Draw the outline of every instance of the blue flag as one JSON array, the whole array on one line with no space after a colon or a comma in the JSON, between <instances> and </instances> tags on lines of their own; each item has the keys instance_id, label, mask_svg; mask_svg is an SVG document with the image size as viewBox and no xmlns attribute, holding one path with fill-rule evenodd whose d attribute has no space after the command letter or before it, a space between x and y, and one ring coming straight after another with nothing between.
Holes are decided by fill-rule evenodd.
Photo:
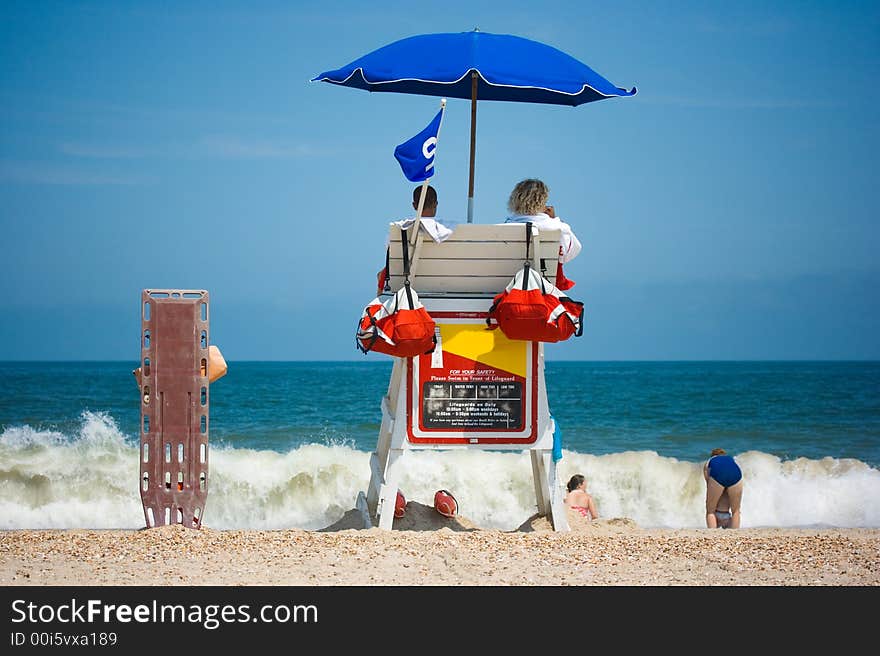
<instances>
[{"instance_id":1,"label":"blue flag","mask_svg":"<svg viewBox=\"0 0 880 656\"><path fill-rule=\"evenodd\" d=\"M412 182L423 182L434 175L434 158L437 140L443 109L441 109L427 127L415 136L395 148L394 155L407 179Z\"/></svg>"}]
</instances>

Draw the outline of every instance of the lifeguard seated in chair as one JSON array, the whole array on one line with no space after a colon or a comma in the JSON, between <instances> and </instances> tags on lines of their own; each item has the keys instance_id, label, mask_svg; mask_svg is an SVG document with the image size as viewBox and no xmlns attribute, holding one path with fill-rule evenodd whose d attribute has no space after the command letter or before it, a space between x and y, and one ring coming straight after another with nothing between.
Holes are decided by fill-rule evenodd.
<instances>
[{"instance_id":1,"label":"lifeguard seated in chair","mask_svg":"<svg viewBox=\"0 0 880 656\"><path fill-rule=\"evenodd\" d=\"M569 225L556 216L555 209L549 202L549 189L543 181L536 179L525 179L516 184L510 195L508 202L508 208L512 214L505 222L510 223L531 223L539 230L560 230L560 246L555 285L559 289L564 291L574 286L575 282L567 278L563 272L563 263L571 262L580 252L582 247L580 242Z\"/></svg>"},{"instance_id":2,"label":"lifeguard seated in chair","mask_svg":"<svg viewBox=\"0 0 880 656\"><path fill-rule=\"evenodd\" d=\"M509 231L493 231L494 225L457 224L438 220L436 216L438 203L436 191L425 184L425 196L417 236L409 229L412 285L422 295L437 292L490 292L499 293L521 266L524 257L510 249ZM576 284L563 273L563 264L571 261L581 252L582 245L569 224L556 217L554 206L548 205L549 189L540 179L525 179L516 184L508 199L508 208L511 214L502 225L520 225L531 223L534 228L534 269L561 291L569 289ZM415 220L392 222L386 252L386 264L378 274L378 294L396 291L402 283L402 266L399 230L412 228ZM423 184L413 191L413 208L418 211ZM522 243L521 254L525 253L525 240L522 231L512 240ZM464 277L482 277L484 282L464 281ZM399 281L392 285L390 279L394 273ZM423 238L426 234L431 238L432 244Z\"/></svg>"},{"instance_id":3,"label":"lifeguard seated in chair","mask_svg":"<svg viewBox=\"0 0 880 656\"><path fill-rule=\"evenodd\" d=\"M419 224L419 230L424 231L436 242L442 242L451 235L454 225L447 220L441 220L436 217L438 202L436 190L429 185L419 185L414 189L413 194L412 206L420 217ZM385 265L377 274L377 295L390 291L388 280L389 275L388 264L389 248L390 242L386 240L386 258ZM415 225L416 219L413 217L392 223L402 229L409 229ZM423 189L425 198L422 203L421 199ZM421 215L418 214L420 205L422 205Z\"/></svg>"}]
</instances>

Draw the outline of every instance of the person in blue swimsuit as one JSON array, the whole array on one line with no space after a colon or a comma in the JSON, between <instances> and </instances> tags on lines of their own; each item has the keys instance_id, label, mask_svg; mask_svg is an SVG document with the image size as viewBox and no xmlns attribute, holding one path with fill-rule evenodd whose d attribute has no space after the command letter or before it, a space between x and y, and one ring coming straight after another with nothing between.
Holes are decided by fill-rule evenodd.
<instances>
[{"instance_id":1,"label":"person in blue swimsuit","mask_svg":"<svg viewBox=\"0 0 880 656\"><path fill-rule=\"evenodd\" d=\"M741 469L734 459L726 453L725 449L717 448L712 450L710 458L703 467L703 474L707 484L706 501L706 524L708 528L739 528L741 517L741 504L743 489L743 478Z\"/></svg>"}]
</instances>

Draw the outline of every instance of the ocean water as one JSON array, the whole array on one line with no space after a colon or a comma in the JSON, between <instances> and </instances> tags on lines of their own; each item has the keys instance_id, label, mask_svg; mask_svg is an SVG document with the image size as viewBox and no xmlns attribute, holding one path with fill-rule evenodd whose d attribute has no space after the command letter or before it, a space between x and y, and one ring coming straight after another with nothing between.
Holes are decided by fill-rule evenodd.
<instances>
[{"instance_id":1,"label":"ocean water","mask_svg":"<svg viewBox=\"0 0 880 656\"><path fill-rule=\"evenodd\" d=\"M551 411L563 430L563 459L558 463L561 480L583 472L603 517L627 517L643 527L702 528L705 484L700 469L712 448L723 447L738 460L745 474L742 527L880 527L880 362L552 362L546 362L546 380ZM210 528L319 529L331 525L354 507L358 491L366 489L380 421L379 401L387 389L392 360L381 355L350 362L229 362L229 374L211 385L211 471L203 524ZM138 486L138 389L131 372L138 362L0 362L0 529L41 528L143 528L144 522ZM408 499L430 505L437 488L454 492L462 514L482 527L513 530L536 512L529 457L523 452L446 450L405 454L401 488Z\"/></svg>"}]
</instances>

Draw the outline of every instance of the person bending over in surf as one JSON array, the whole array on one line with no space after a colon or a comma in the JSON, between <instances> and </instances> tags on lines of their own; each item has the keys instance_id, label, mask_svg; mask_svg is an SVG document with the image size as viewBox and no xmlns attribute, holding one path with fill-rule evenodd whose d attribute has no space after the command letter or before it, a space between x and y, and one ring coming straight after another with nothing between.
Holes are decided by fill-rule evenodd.
<instances>
[{"instance_id":1,"label":"person bending over in surf","mask_svg":"<svg viewBox=\"0 0 880 656\"><path fill-rule=\"evenodd\" d=\"M741 502L743 490L743 479L742 472L739 466L731 456L727 455L725 449L717 448L712 450L710 458L703 467L703 474L707 484L706 499L706 524L708 528L717 528L721 525L725 528L740 528L741 516Z\"/></svg>"}]
</instances>

